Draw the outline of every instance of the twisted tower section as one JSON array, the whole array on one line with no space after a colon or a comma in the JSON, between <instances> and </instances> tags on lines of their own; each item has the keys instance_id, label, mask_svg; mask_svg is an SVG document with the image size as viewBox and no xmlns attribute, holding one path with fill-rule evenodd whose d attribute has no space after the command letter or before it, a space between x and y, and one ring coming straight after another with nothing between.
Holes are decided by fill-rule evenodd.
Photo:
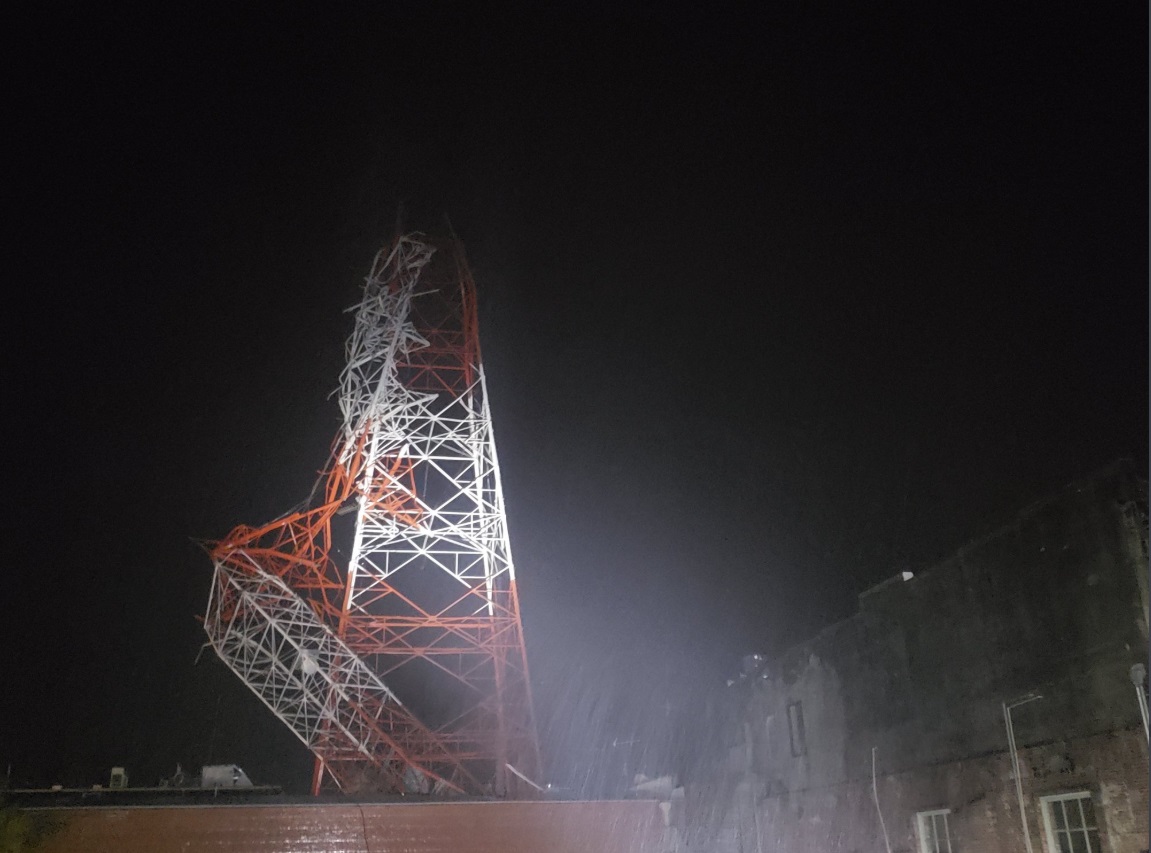
<instances>
[{"instance_id":1,"label":"twisted tower section","mask_svg":"<svg viewBox=\"0 0 1151 853\"><path fill-rule=\"evenodd\" d=\"M474 283L458 240L433 241L412 233L379 252L363 289L341 379L340 404L344 420L326 476L322 502L259 528L239 527L211 551L217 570L205 625L215 651L311 749L316 756L315 791L327 782L345 790L453 790L470 793L524 794L522 779L537 775L539 763L518 600L478 337ZM354 512L346 566L334 560L333 538Z\"/></svg>"}]
</instances>

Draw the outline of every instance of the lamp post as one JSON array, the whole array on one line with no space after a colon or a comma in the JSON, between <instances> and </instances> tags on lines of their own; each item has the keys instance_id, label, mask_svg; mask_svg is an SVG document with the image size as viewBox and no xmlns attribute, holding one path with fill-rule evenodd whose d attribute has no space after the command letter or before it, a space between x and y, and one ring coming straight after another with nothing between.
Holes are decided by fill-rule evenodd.
<instances>
[{"instance_id":1,"label":"lamp post","mask_svg":"<svg viewBox=\"0 0 1151 853\"><path fill-rule=\"evenodd\" d=\"M1151 730L1149 730L1148 707L1148 699L1145 687L1147 672L1146 667L1141 663L1137 663L1131 666L1129 673L1131 681L1135 688L1143 726L1145 731L1145 735L1151 742Z\"/></svg>"},{"instance_id":2,"label":"lamp post","mask_svg":"<svg viewBox=\"0 0 1151 853\"><path fill-rule=\"evenodd\" d=\"M1017 798L1027 853L1034 853L1025 808L1021 778L1020 767L1011 714L1012 709L1043 698L1039 693L1029 693L1011 702L1002 703L1004 717L1015 782Z\"/></svg>"}]
</instances>

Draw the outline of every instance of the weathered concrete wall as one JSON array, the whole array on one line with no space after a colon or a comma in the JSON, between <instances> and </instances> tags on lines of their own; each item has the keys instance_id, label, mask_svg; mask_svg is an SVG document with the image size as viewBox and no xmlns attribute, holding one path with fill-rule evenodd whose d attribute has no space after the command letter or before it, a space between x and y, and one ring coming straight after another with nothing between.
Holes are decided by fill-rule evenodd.
<instances>
[{"instance_id":1,"label":"weathered concrete wall","mask_svg":"<svg viewBox=\"0 0 1151 853\"><path fill-rule=\"evenodd\" d=\"M1132 485L1118 472L1076 487L1022 514L1014 523L908 581L897 581L861 598L861 612L786 655L761 683L757 700L783 724L787 703L809 697L803 706L813 734L808 756L795 763L809 767L814 785L837 781L819 771L832 765L822 752L846 750L842 766L868 766L871 747L877 745L886 769L896 770L1003 749L1002 703L1034 689L1044 693L1043 701L1014 711L1020 736L1032 742L1081 736L1139 725L1138 709L1128 673L1131 664L1145 658L1146 642L1141 633L1138 580L1147 570L1137 542L1132 541L1120 510ZM823 722L823 703L846 707L843 730L833 735Z\"/></svg>"},{"instance_id":2,"label":"weathered concrete wall","mask_svg":"<svg viewBox=\"0 0 1151 853\"><path fill-rule=\"evenodd\" d=\"M666 835L658 803L646 801L609 802L502 802L336 805L63 809L54 811L61 828L36 850L46 853L181 853L240 851L247 853L384 853L388 851L460 853L541 853L578 853L589 850L624 853L659 853L666 848Z\"/></svg>"},{"instance_id":3,"label":"weathered concrete wall","mask_svg":"<svg viewBox=\"0 0 1151 853\"><path fill-rule=\"evenodd\" d=\"M1002 705L1032 691L1044 698L1012 709L1016 740L1034 764L1024 768L1026 804L1037 822L1041 795L1090 789L1106 823L1107 850L1147 849L1147 748L1129 667L1147 658L1146 488L1126 465L1118 465L1022 512L1014 522L906 581L901 575L861 596L859 613L779 657L748 683L737 685L744 711L728 762L695 784L696 847L715 850L883 850L871 789L872 751L893 852L919 849L912 833L915 811L952 808L953 834L968 840L958 849L1023 850ZM802 743L788 717L791 705L802 710ZM1032 841L1038 852L1046 845L1042 824L1035 824Z\"/></svg>"}]
</instances>

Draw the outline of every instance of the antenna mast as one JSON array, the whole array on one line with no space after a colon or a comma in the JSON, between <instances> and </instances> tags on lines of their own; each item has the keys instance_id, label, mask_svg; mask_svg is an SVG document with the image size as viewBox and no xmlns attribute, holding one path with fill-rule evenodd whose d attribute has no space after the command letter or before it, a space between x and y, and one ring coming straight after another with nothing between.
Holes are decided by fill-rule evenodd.
<instances>
[{"instance_id":1,"label":"antenna mast","mask_svg":"<svg viewBox=\"0 0 1151 853\"><path fill-rule=\"evenodd\" d=\"M313 792L331 784L344 791L437 792L524 794L530 790L520 779L539 776L539 761L519 606L478 336L475 287L460 241L406 234L378 253L363 289L339 384L343 422L325 478L324 502L258 528L240 526L211 550L216 572L204 626L215 651L316 755ZM333 536L354 512L349 562L341 566L333 559Z\"/></svg>"}]
</instances>

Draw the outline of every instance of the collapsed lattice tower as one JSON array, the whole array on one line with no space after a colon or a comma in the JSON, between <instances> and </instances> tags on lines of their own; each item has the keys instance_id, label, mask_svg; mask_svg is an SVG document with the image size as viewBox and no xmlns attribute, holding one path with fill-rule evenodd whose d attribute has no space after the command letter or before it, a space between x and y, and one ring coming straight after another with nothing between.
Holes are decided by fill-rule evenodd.
<instances>
[{"instance_id":1,"label":"collapsed lattice tower","mask_svg":"<svg viewBox=\"0 0 1151 853\"><path fill-rule=\"evenodd\" d=\"M217 654L316 755L315 792L328 783L348 792L363 790L518 794L539 769L526 658L494 440L478 340L474 284L459 242L410 234L378 253L363 290L341 380L340 401L344 422L322 481L322 494L307 506L260 527L239 526L211 550L216 569L204 627ZM347 563L337 562L333 536L342 541L350 539Z\"/></svg>"}]
</instances>

